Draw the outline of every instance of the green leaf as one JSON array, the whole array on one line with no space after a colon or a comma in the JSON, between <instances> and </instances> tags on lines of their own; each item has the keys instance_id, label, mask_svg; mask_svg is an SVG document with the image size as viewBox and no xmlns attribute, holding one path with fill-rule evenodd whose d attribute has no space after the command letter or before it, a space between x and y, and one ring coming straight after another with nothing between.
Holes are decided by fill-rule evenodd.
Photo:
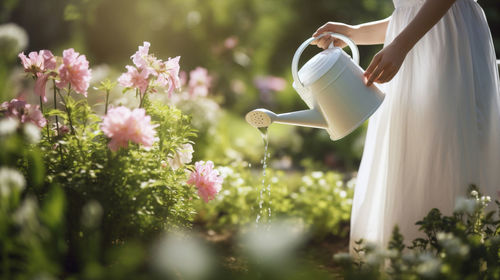
<instances>
[{"instance_id":1,"label":"green leaf","mask_svg":"<svg viewBox=\"0 0 500 280\"><path fill-rule=\"evenodd\" d=\"M52 186L43 204L41 215L41 218L45 224L54 229L58 227L62 226L64 220L65 206L65 196L63 190L58 186Z\"/></svg>"},{"instance_id":2,"label":"green leaf","mask_svg":"<svg viewBox=\"0 0 500 280\"><path fill-rule=\"evenodd\" d=\"M43 184L44 181L45 171L43 160L38 150L29 150L27 153L27 159L28 183L29 185L34 187L38 187Z\"/></svg>"}]
</instances>

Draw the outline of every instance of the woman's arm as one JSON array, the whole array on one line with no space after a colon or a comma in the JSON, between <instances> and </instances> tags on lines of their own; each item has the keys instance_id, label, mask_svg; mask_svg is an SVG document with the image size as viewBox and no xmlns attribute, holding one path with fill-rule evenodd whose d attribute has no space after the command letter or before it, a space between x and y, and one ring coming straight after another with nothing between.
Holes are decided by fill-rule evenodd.
<instances>
[{"instance_id":1,"label":"woman's arm","mask_svg":"<svg viewBox=\"0 0 500 280\"><path fill-rule=\"evenodd\" d=\"M376 54L365 72L368 87L374 82L383 83L390 81L396 74L400 68L407 54L413 47L446 13L456 0L426 0L418 12L415 17L391 43L383 48L380 52Z\"/></svg>"},{"instance_id":2,"label":"woman's arm","mask_svg":"<svg viewBox=\"0 0 500 280\"><path fill-rule=\"evenodd\" d=\"M386 31L390 17L382 20L375 21L353 26L342 23L334 22L329 22L319 28L313 35L315 38L325 32L333 32L345 35L353 40L357 45L367 45L380 44L384 43ZM329 36L326 36L310 43L322 48L327 48L333 40L334 46L344 47L346 44L340 40Z\"/></svg>"}]
</instances>

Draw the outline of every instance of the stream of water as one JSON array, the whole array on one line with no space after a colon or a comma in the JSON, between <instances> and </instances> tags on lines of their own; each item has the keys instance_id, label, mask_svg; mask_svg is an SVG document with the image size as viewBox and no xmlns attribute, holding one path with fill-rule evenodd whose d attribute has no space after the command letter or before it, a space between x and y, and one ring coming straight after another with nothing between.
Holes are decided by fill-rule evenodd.
<instances>
[{"instance_id":1,"label":"stream of water","mask_svg":"<svg viewBox=\"0 0 500 280\"><path fill-rule=\"evenodd\" d=\"M268 202L267 208L268 222L272 221L271 220L271 184L268 182L266 186L266 177L267 159L269 158L268 147L269 143L268 138L268 131L267 127L259 128L264 142L264 156L262 162L263 169L262 174L262 185L260 189L259 204L259 210L256 219L256 223L259 223L261 216L266 213L263 213L264 194L267 190Z\"/></svg>"}]
</instances>

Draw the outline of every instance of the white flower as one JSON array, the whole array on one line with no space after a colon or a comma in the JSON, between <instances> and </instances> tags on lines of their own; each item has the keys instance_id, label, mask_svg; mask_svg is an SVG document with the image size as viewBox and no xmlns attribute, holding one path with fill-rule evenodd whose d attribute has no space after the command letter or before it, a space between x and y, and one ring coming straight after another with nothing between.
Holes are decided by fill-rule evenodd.
<instances>
[{"instance_id":1,"label":"white flower","mask_svg":"<svg viewBox=\"0 0 500 280\"><path fill-rule=\"evenodd\" d=\"M39 142L41 138L40 131L40 129L35 125L31 123L25 123L23 127L23 130L26 137L29 143L35 144Z\"/></svg>"},{"instance_id":2,"label":"white flower","mask_svg":"<svg viewBox=\"0 0 500 280\"><path fill-rule=\"evenodd\" d=\"M37 228L38 224L37 218L38 206L37 202L35 198L30 196L24 200L20 207L13 213L12 217L14 221L17 225L31 229Z\"/></svg>"},{"instance_id":3,"label":"white flower","mask_svg":"<svg viewBox=\"0 0 500 280\"><path fill-rule=\"evenodd\" d=\"M491 197L489 196L482 196L481 199L481 201L488 203L491 202Z\"/></svg>"},{"instance_id":4,"label":"white flower","mask_svg":"<svg viewBox=\"0 0 500 280\"><path fill-rule=\"evenodd\" d=\"M349 189L353 189L355 187L356 183L356 178L353 178L347 182L347 186Z\"/></svg>"},{"instance_id":5,"label":"white flower","mask_svg":"<svg viewBox=\"0 0 500 280\"><path fill-rule=\"evenodd\" d=\"M168 158L168 162L172 169L176 170L185 164L190 163L192 160L192 155L194 151L192 145L188 143L183 145L178 149L176 151L172 158Z\"/></svg>"},{"instance_id":6,"label":"white flower","mask_svg":"<svg viewBox=\"0 0 500 280\"><path fill-rule=\"evenodd\" d=\"M462 197L458 197L456 200L455 207L455 212L463 212L471 215L475 212L476 206L476 200L472 199L467 199Z\"/></svg>"},{"instance_id":7,"label":"white flower","mask_svg":"<svg viewBox=\"0 0 500 280\"><path fill-rule=\"evenodd\" d=\"M201 279L210 274L210 270L214 267L212 254L203 241L196 237L185 232L174 232L162 237L153 247L153 251L152 264L155 269L169 278L192 279Z\"/></svg>"},{"instance_id":8,"label":"white flower","mask_svg":"<svg viewBox=\"0 0 500 280\"><path fill-rule=\"evenodd\" d=\"M440 271L441 267L441 261L433 256L429 253L427 253L420 255L419 258L421 262L417 267L417 272L422 276L431 278L437 276Z\"/></svg>"},{"instance_id":9,"label":"white flower","mask_svg":"<svg viewBox=\"0 0 500 280\"><path fill-rule=\"evenodd\" d=\"M4 53L15 56L18 53L26 48L28 44L28 36L25 30L21 27L13 23L9 23L0 25L0 50Z\"/></svg>"},{"instance_id":10,"label":"white flower","mask_svg":"<svg viewBox=\"0 0 500 280\"><path fill-rule=\"evenodd\" d=\"M92 228L93 228L99 225L101 221L103 211L102 207L99 202L95 201L96 200L92 200L85 204L82 210L82 223L85 227Z\"/></svg>"},{"instance_id":11,"label":"white flower","mask_svg":"<svg viewBox=\"0 0 500 280\"><path fill-rule=\"evenodd\" d=\"M235 182L236 187L237 186L240 186L244 184L245 182L242 178L238 178Z\"/></svg>"},{"instance_id":12,"label":"white flower","mask_svg":"<svg viewBox=\"0 0 500 280\"><path fill-rule=\"evenodd\" d=\"M303 175L302 180L307 186L311 186L313 183L312 179L308 176L304 176Z\"/></svg>"},{"instance_id":13,"label":"white flower","mask_svg":"<svg viewBox=\"0 0 500 280\"><path fill-rule=\"evenodd\" d=\"M0 167L0 197L5 197L9 196L12 190L21 191L25 188L26 181L22 174L18 171L14 169L6 167Z\"/></svg>"},{"instance_id":14,"label":"white flower","mask_svg":"<svg viewBox=\"0 0 500 280\"><path fill-rule=\"evenodd\" d=\"M439 244L444 248L446 253L453 255L458 255L462 257L468 255L469 251L469 247L465 244L462 243L460 239L456 237L451 233L447 233L439 232L436 237Z\"/></svg>"},{"instance_id":15,"label":"white flower","mask_svg":"<svg viewBox=\"0 0 500 280\"><path fill-rule=\"evenodd\" d=\"M318 182L320 186L326 187L327 185L327 184L326 180L322 178L322 180L321 178Z\"/></svg>"},{"instance_id":16,"label":"white flower","mask_svg":"<svg viewBox=\"0 0 500 280\"><path fill-rule=\"evenodd\" d=\"M472 190L470 194L472 194L470 195L476 198L478 197L478 192L476 190Z\"/></svg>"},{"instance_id":17,"label":"white flower","mask_svg":"<svg viewBox=\"0 0 500 280\"><path fill-rule=\"evenodd\" d=\"M489 196L482 196L480 199L482 206L485 207L491 202L491 197Z\"/></svg>"},{"instance_id":18,"label":"white flower","mask_svg":"<svg viewBox=\"0 0 500 280\"><path fill-rule=\"evenodd\" d=\"M322 177L323 176L323 172L319 171L315 171L311 173L311 176L316 179L318 179Z\"/></svg>"},{"instance_id":19,"label":"white flower","mask_svg":"<svg viewBox=\"0 0 500 280\"><path fill-rule=\"evenodd\" d=\"M19 121L17 119L11 118L5 118L1 120L0 121L0 136L7 135L11 134L15 132L19 125Z\"/></svg>"},{"instance_id":20,"label":"white flower","mask_svg":"<svg viewBox=\"0 0 500 280\"><path fill-rule=\"evenodd\" d=\"M216 169L219 171L220 176L224 179L228 177L233 175L234 173L233 169L231 167L225 166L221 166Z\"/></svg>"},{"instance_id":21,"label":"white flower","mask_svg":"<svg viewBox=\"0 0 500 280\"><path fill-rule=\"evenodd\" d=\"M341 198L345 198L347 195L346 191L343 190L339 192L341 193L339 194Z\"/></svg>"}]
</instances>

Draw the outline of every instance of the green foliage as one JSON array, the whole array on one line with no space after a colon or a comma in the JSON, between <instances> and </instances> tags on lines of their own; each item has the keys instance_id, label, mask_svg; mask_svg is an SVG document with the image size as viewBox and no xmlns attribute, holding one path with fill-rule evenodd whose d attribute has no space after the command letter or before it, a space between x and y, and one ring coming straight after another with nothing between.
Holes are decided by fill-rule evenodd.
<instances>
[{"instance_id":1,"label":"green foliage","mask_svg":"<svg viewBox=\"0 0 500 280\"><path fill-rule=\"evenodd\" d=\"M330 234L345 236L347 232L346 224L349 220L353 193L353 180L345 184L341 174L333 172L306 172L302 177L300 173L287 173L279 170L267 169L265 178L248 168L246 164L239 162L219 169L225 178L222 190L215 200L207 204L201 203L197 204L198 215L199 221L205 223L209 228L220 229L234 229L238 226L247 225L256 221L257 215L261 216L260 223L278 219L290 219L309 228L315 237L320 238ZM262 196L262 210L259 206ZM272 210L270 218L268 209Z\"/></svg>"},{"instance_id":2,"label":"green foliage","mask_svg":"<svg viewBox=\"0 0 500 280\"><path fill-rule=\"evenodd\" d=\"M418 238L412 241L412 246L404 245L404 240L397 227L395 227L387 249L376 248L361 241L356 243L362 247L355 250L361 255L356 259L349 256L335 255L336 260L343 266L345 279L397 279L500 279L500 221L497 216L500 212L500 201L495 201L498 210L485 213L485 209L490 199L489 197L481 196L477 188L472 185L470 198L457 201L457 207L452 216L443 216L438 209L432 209L427 216L417 223L419 230L425 233L426 238Z\"/></svg>"},{"instance_id":3,"label":"green foliage","mask_svg":"<svg viewBox=\"0 0 500 280\"><path fill-rule=\"evenodd\" d=\"M145 104L147 112L155 123L160 124L157 128L159 141L149 150L134 144L129 148L111 152L107 146L108 140L100 130L100 117L94 114L84 98L77 101L70 97L65 97L66 109L72 114L66 114L60 111L51 111L74 126L74 132L58 136L51 130L49 139L44 135L41 145L47 170L47 182L59 184L68 196L69 204L76 206L71 208L68 216L78 220L81 215L81 207L91 200L97 201L103 208L103 240L107 244L132 237L144 237L168 229L183 226L189 226L194 213L190 200L193 194L193 190L185 185L186 175L184 168L176 171L161 165L177 147L187 142L195 135L189 124L189 118L176 109L169 107L158 102Z\"/></svg>"}]
</instances>

